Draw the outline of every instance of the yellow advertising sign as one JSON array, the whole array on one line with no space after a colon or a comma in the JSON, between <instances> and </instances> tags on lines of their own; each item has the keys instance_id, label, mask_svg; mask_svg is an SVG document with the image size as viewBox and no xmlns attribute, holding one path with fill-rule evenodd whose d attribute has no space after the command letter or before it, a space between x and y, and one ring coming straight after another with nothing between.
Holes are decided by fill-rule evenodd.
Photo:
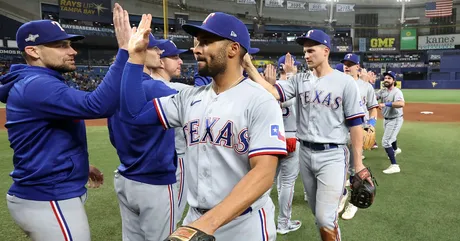
<instances>
[{"instance_id":1,"label":"yellow advertising sign","mask_svg":"<svg viewBox=\"0 0 460 241\"><path fill-rule=\"evenodd\" d=\"M276 61L268 60L252 60L253 65L256 66L265 66L269 64L275 64L275 65L277 64Z\"/></svg>"},{"instance_id":2,"label":"yellow advertising sign","mask_svg":"<svg viewBox=\"0 0 460 241\"><path fill-rule=\"evenodd\" d=\"M371 38L369 41L369 51L379 51L392 50L396 50L396 38Z\"/></svg>"}]
</instances>

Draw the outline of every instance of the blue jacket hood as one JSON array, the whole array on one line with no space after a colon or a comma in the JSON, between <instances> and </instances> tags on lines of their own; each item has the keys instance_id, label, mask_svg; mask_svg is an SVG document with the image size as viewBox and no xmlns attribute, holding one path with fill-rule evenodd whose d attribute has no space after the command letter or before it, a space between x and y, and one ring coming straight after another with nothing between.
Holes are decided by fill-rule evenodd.
<instances>
[{"instance_id":1,"label":"blue jacket hood","mask_svg":"<svg viewBox=\"0 0 460 241\"><path fill-rule=\"evenodd\" d=\"M15 83L21 79L23 79L21 78L29 72L27 71L22 71L29 65L21 64L15 64L10 67L10 71L7 75L0 76L0 101L4 103L6 103L9 93L10 89L14 86Z\"/></svg>"},{"instance_id":2,"label":"blue jacket hood","mask_svg":"<svg viewBox=\"0 0 460 241\"><path fill-rule=\"evenodd\" d=\"M18 81L25 78L26 76L30 76L34 75L38 73L45 73L56 77L62 80L64 79L61 74L53 70L42 67L26 65L27 64L12 64L9 73L0 77L0 102L6 103L11 89L14 85Z\"/></svg>"}]
</instances>

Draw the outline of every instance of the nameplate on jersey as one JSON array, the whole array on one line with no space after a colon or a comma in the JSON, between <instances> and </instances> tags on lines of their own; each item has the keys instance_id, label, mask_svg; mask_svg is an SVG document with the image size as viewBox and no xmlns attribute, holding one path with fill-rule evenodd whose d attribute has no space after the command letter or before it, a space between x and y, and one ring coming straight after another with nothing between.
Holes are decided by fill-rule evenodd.
<instances>
[{"instance_id":1,"label":"nameplate on jersey","mask_svg":"<svg viewBox=\"0 0 460 241\"><path fill-rule=\"evenodd\" d=\"M207 143L232 149L239 154L247 153L249 148L249 144L248 129L246 128L237 131L234 122L230 120L224 120L217 117L209 117L202 121L198 119L191 120L184 125L183 131L186 137L186 145L191 146L203 143ZM203 123L204 127L200 128Z\"/></svg>"},{"instance_id":2,"label":"nameplate on jersey","mask_svg":"<svg viewBox=\"0 0 460 241\"><path fill-rule=\"evenodd\" d=\"M302 105L313 104L319 105L331 108L333 110L335 110L341 107L342 101L342 96L337 96L332 93L333 92L329 92L322 90L317 89L315 90L311 90L300 93L299 96Z\"/></svg>"}]
</instances>

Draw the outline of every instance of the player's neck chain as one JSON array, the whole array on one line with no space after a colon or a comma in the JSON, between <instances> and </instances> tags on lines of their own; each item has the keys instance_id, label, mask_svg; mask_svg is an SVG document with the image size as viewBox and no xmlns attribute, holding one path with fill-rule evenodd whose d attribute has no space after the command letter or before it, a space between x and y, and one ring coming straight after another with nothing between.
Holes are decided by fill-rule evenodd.
<instances>
[{"instance_id":1,"label":"player's neck chain","mask_svg":"<svg viewBox=\"0 0 460 241\"><path fill-rule=\"evenodd\" d=\"M229 86L226 90L233 88L231 87L233 87L245 78L246 77L242 76L239 78ZM217 95L218 95L223 92L225 91L225 90L221 91L219 91L219 87L214 81L213 83L213 87L215 88L213 88Z\"/></svg>"}]
</instances>

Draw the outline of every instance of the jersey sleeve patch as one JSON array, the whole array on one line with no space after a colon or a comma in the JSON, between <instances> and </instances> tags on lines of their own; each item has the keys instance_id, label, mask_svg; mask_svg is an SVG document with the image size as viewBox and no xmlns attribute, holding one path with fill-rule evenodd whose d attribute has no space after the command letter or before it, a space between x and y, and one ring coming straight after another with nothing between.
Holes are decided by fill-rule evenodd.
<instances>
[{"instance_id":1,"label":"jersey sleeve patch","mask_svg":"<svg viewBox=\"0 0 460 241\"><path fill-rule=\"evenodd\" d=\"M272 137L276 137L281 141L285 141L285 137L280 129L279 125L271 125L270 128L270 132L271 132L270 136Z\"/></svg>"}]
</instances>

